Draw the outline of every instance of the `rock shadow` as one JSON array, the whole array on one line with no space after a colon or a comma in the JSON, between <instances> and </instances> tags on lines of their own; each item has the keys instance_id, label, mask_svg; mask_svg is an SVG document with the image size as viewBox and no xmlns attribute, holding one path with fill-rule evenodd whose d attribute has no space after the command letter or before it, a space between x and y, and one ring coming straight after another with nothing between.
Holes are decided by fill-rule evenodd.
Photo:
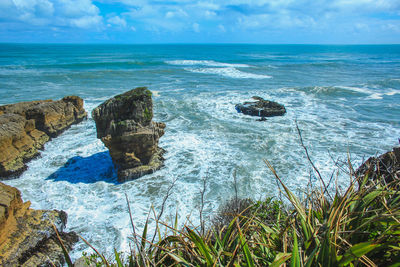
<instances>
[{"instance_id":1,"label":"rock shadow","mask_svg":"<svg viewBox=\"0 0 400 267\"><path fill-rule=\"evenodd\" d=\"M105 181L103 182L118 184L117 177L117 173L108 150L91 155L88 157L84 157L78 156L70 158L63 166L46 178L46 180L61 181L66 181L72 183L95 183L101 181Z\"/></svg>"}]
</instances>

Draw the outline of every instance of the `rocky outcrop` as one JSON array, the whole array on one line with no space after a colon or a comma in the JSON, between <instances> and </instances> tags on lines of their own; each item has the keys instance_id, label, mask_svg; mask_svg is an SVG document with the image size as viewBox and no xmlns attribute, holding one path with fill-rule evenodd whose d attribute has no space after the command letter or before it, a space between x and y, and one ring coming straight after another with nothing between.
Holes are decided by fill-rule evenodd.
<instances>
[{"instance_id":1,"label":"rocky outcrop","mask_svg":"<svg viewBox=\"0 0 400 267\"><path fill-rule=\"evenodd\" d=\"M29 208L30 202L23 203L19 189L0 183L0 266L51 266L51 262L57 266L61 266L64 261L63 253L57 239L53 224L57 229L65 246L70 250L73 244L78 241L78 237L74 232L68 233L63 233L67 219L67 215L64 211L51 210L35 210Z\"/></svg>"},{"instance_id":2,"label":"rocky outcrop","mask_svg":"<svg viewBox=\"0 0 400 267\"><path fill-rule=\"evenodd\" d=\"M281 116L285 114L286 110L284 106L278 103L272 101L264 100L263 98L256 96L251 97L257 101L253 102L246 102L242 104L238 104L234 106L237 111L247 115L263 117Z\"/></svg>"},{"instance_id":3,"label":"rocky outcrop","mask_svg":"<svg viewBox=\"0 0 400 267\"><path fill-rule=\"evenodd\" d=\"M378 179L383 180L386 184L391 183L397 184L397 188L400 188L400 147L396 147L391 151L387 152L377 157L371 157L366 161L357 169L356 174L358 176L366 176L367 174L369 180L373 181Z\"/></svg>"},{"instance_id":4,"label":"rocky outcrop","mask_svg":"<svg viewBox=\"0 0 400 267\"><path fill-rule=\"evenodd\" d=\"M21 173L26 167L25 163L40 153L38 152L50 138L55 137L75 123L82 121L87 115L83 107L83 100L76 96L68 96L58 101L49 100L25 102L9 105L0 106L0 152L0 177L4 178Z\"/></svg>"},{"instance_id":5,"label":"rocky outcrop","mask_svg":"<svg viewBox=\"0 0 400 267\"><path fill-rule=\"evenodd\" d=\"M146 87L140 87L119 95L108 100L93 110L92 115L96 123L97 135L109 150L114 163L117 166L119 182L135 179L146 174L152 173L162 167L164 150L158 147L159 138L164 134L165 123L152 122L153 114L152 94Z\"/></svg>"}]
</instances>

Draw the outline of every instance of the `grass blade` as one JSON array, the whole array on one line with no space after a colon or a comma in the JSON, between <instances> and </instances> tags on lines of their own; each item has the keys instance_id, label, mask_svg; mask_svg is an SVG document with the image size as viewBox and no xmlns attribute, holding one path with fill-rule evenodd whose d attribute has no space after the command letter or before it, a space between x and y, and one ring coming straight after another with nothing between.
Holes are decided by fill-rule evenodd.
<instances>
[{"instance_id":1,"label":"grass blade","mask_svg":"<svg viewBox=\"0 0 400 267\"><path fill-rule=\"evenodd\" d=\"M209 265L213 265L213 262L212 257L209 252L210 251L207 246L199 235L198 235L192 230L188 227L186 227L188 233L192 242L196 245L200 252L206 259L207 264Z\"/></svg>"},{"instance_id":2,"label":"grass blade","mask_svg":"<svg viewBox=\"0 0 400 267\"><path fill-rule=\"evenodd\" d=\"M277 254L274 260L269 266L270 267L279 267L283 264L288 260L291 258L292 254L290 253L282 253L282 252Z\"/></svg>"},{"instance_id":3,"label":"grass blade","mask_svg":"<svg viewBox=\"0 0 400 267\"><path fill-rule=\"evenodd\" d=\"M116 250L114 247L114 249L115 258L117 265L117 267L123 267L123 265L119 256L119 254Z\"/></svg>"},{"instance_id":4,"label":"grass blade","mask_svg":"<svg viewBox=\"0 0 400 267\"><path fill-rule=\"evenodd\" d=\"M293 230L293 246L291 260L290 266L293 267L299 267L301 266L300 261L300 257L297 236L294 228Z\"/></svg>"},{"instance_id":5,"label":"grass blade","mask_svg":"<svg viewBox=\"0 0 400 267\"><path fill-rule=\"evenodd\" d=\"M339 262L339 266L344 266L357 259L363 256L376 248L380 246L380 244L376 244L371 241L367 242L365 242L357 244L353 246L345 252L345 253L341 258Z\"/></svg>"},{"instance_id":6,"label":"grass blade","mask_svg":"<svg viewBox=\"0 0 400 267\"><path fill-rule=\"evenodd\" d=\"M62 249L66 263L67 263L68 267L72 267L74 266L67 250L59 234L57 229L53 223L52 226L56 234L58 240Z\"/></svg>"}]
</instances>

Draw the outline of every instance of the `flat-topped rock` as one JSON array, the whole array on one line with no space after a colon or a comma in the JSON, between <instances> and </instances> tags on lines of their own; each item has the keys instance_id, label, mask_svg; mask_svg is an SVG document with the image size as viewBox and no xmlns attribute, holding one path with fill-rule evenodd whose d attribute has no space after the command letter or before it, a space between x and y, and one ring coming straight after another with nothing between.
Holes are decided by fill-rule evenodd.
<instances>
[{"instance_id":1,"label":"flat-topped rock","mask_svg":"<svg viewBox=\"0 0 400 267\"><path fill-rule=\"evenodd\" d=\"M20 173L26 169L25 163L39 154L39 151L50 138L55 137L67 129L73 124L80 122L88 116L83 107L83 100L76 96L69 96L57 101L49 100L25 102L14 104L0 106L0 152L0 178L6 178Z\"/></svg>"},{"instance_id":2,"label":"flat-topped rock","mask_svg":"<svg viewBox=\"0 0 400 267\"><path fill-rule=\"evenodd\" d=\"M51 266L51 262L58 266L62 266L64 259L62 250L56 238L56 234L53 225L55 226L69 251L78 240L78 236L74 232L68 233L63 233L67 220L67 215L64 211L50 210L34 210L29 208L30 202L23 202L21 198L21 194L19 190L13 187L4 184L0 182L0 266Z\"/></svg>"},{"instance_id":3,"label":"flat-topped rock","mask_svg":"<svg viewBox=\"0 0 400 267\"><path fill-rule=\"evenodd\" d=\"M264 117L281 116L285 114L286 110L284 106L276 102L265 100L263 98L256 96L251 97L257 101L253 102L246 102L242 104L239 104L235 105L235 109L239 112L247 115L254 116Z\"/></svg>"},{"instance_id":4,"label":"flat-topped rock","mask_svg":"<svg viewBox=\"0 0 400 267\"><path fill-rule=\"evenodd\" d=\"M152 173L163 166L163 156L164 150L158 146L159 139L164 133L165 123L152 122L153 113L152 93L145 87L139 87L114 97L104 102L92 111L92 116L96 123L97 135L109 150L112 158L117 168L118 178L119 182L135 179L146 174Z\"/></svg>"}]
</instances>

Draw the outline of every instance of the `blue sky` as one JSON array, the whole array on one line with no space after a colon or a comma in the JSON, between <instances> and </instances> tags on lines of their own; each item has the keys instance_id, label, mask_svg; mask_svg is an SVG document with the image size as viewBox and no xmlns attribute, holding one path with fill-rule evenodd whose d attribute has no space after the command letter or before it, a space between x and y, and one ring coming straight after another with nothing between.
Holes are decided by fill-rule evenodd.
<instances>
[{"instance_id":1,"label":"blue sky","mask_svg":"<svg viewBox=\"0 0 400 267\"><path fill-rule=\"evenodd\" d=\"M204 0L198 1L178 0L49 0L0 0L0 42L78 43L264 43L271 44L300 43L329 44L371 44L400 43L400 0L225 0Z\"/></svg>"}]
</instances>

